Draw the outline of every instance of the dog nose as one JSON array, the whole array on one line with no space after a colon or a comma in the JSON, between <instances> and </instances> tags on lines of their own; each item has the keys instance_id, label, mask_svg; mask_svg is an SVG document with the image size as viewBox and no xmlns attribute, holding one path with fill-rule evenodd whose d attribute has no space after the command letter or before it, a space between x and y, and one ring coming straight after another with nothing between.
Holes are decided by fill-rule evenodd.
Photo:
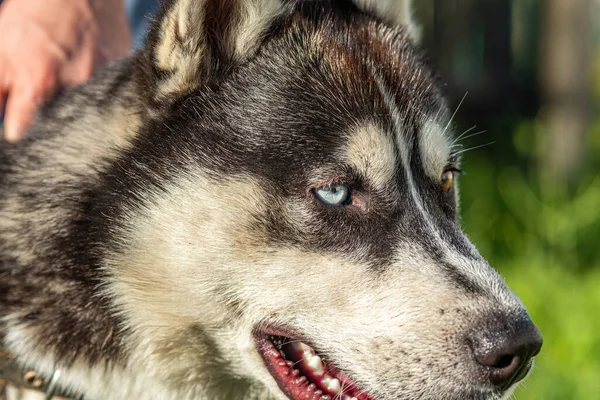
<instances>
[{"instance_id":1,"label":"dog nose","mask_svg":"<svg viewBox=\"0 0 600 400\"><path fill-rule=\"evenodd\" d=\"M531 359L540 352L542 344L542 335L529 317L525 316L513 319L495 317L483 324L472 336L470 342L475 360L487 379L494 385L505 390L525 377L531 368Z\"/></svg>"}]
</instances>

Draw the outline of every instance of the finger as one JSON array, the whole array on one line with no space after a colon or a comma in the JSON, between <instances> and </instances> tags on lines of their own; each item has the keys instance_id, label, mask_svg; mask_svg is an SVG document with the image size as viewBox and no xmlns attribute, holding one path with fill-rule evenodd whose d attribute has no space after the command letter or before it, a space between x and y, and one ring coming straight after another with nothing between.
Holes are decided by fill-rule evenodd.
<instances>
[{"instance_id":1,"label":"finger","mask_svg":"<svg viewBox=\"0 0 600 400\"><path fill-rule=\"evenodd\" d=\"M20 80L15 83L10 89L10 94L7 101L5 121L5 130L6 140L10 142L15 142L21 140L26 134L28 129L35 117L39 108L57 89L56 69L50 65L46 65L37 69L34 73L20 75Z\"/></svg>"},{"instance_id":2,"label":"finger","mask_svg":"<svg viewBox=\"0 0 600 400\"><path fill-rule=\"evenodd\" d=\"M32 90L20 90L16 88L12 90L7 102L5 120L5 132L6 140L13 143L18 141L25 137L28 129L33 121L36 114L44 99L44 97Z\"/></svg>"},{"instance_id":3,"label":"finger","mask_svg":"<svg viewBox=\"0 0 600 400\"><path fill-rule=\"evenodd\" d=\"M7 141L13 143L19 141L25 136L27 129L31 123L39 105L39 101L33 96L15 91L13 91L8 99L7 103L5 119L5 136Z\"/></svg>"},{"instance_id":4,"label":"finger","mask_svg":"<svg viewBox=\"0 0 600 400\"><path fill-rule=\"evenodd\" d=\"M95 65L95 45L89 35L83 35L79 50L72 55L72 58L62 64L62 66L59 70L59 76L61 85L67 88L79 85L89 79L89 77L93 74Z\"/></svg>"}]
</instances>

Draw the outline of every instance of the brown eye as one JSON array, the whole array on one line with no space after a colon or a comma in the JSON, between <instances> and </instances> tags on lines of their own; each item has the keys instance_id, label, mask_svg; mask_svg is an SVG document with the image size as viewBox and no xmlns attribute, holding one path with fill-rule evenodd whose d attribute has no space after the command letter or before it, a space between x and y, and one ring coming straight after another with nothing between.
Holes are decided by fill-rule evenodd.
<instances>
[{"instance_id":1,"label":"brown eye","mask_svg":"<svg viewBox=\"0 0 600 400\"><path fill-rule=\"evenodd\" d=\"M446 171L442 174L441 181L443 191L446 192L450 190L452 188L454 180L454 172L449 170L450 171Z\"/></svg>"}]
</instances>

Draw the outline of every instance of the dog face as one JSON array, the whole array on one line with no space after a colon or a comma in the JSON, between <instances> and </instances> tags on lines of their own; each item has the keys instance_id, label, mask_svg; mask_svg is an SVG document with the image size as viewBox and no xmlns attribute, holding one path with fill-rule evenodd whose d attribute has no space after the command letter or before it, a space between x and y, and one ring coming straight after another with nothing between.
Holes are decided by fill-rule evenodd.
<instances>
[{"instance_id":1,"label":"dog face","mask_svg":"<svg viewBox=\"0 0 600 400\"><path fill-rule=\"evenodd\" d=\"M106 268L112 278L107 290L120 309L131 334L132 362L144 365L165 383L213 398L350 399L500 399L531 369L531 358L540 348L541 338L523 306L465 237L457 224L457 175L460 163L453 151L450 116L434 78L411 43L405 7L392 2L302 2L286 4L275 1L201 2L171 1L165 8L136 67L141 96L146 99L145 130L110 175L107 192L126 196L110 216L117 239L108 246Z\"/></svg>"}]
</instances>

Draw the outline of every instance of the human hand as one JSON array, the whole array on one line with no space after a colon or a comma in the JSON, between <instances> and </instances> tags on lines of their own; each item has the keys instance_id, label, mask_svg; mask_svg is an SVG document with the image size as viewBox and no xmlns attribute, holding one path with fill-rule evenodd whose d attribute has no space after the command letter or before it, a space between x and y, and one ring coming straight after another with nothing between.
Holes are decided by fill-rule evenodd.
<instances>
[{"instance_id":1,"label":"human hand","mask_svg":"<svg viewBox=\"0 0 600 400\"><path fill-rule=\"evenodd\" d=\"M127 54L131 46L131 37L123 0L5 0L0 7L0 111L6 103L5 124L5 136L8 141L14 142L24 137L39 107L59 89L79 84L88 79L95 69L110 61Z\"/></svg>"}]
</instances>

